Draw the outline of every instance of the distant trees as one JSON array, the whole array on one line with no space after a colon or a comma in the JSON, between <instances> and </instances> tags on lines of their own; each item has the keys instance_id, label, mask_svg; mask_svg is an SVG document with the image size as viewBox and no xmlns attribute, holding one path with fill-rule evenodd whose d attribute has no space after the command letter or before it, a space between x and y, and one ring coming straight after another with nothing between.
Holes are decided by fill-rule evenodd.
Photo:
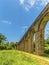
<instances>
[{"instance_id":1,"label":"distant trees","mask_svg":"<svg viewBox=\"0 0 49 65\"><path fill-rule=\"evenodd\" d=\"M49 39L49 30L47 30L47 34L46 35L48 41Z\"/></svg>"},{"instance_id":2,"label":"distant trees","mask_svg":"<svg viewBox=\"0 0 49 65\"><path fill-rule=\"evenodd\" d=\"M5 41L6 41L7 38L1 33L0 34L0 43L1 43Z\"/></svg>"},{"instance_id":3,"label":"distant trees","mask_svg":"<svg viewBox=\"0 0 49 65\"><path fill-rule=\"evenodd\" d=\"M1 33L0 34L0 50L10 50L15 49L15 44L17 43L11 42L7 42L7 38Z\"/></svg>"},{"instance_id":4,"label":"distant trees","mask_svg":"<svg viewBox=\"0 0 49 65\"><path fill-rule=\"evenodd\" d=\"M46 39L45 41L44 39L45 49L45 53L48 53L49 55L49 30L47 30Z\"/></svg>"},{"instance_id":5,"label":"distant trees","mask_svg":"<svg viewBox=\"0 0 49 65\"><path fill-rule=\"evenodd\" d=\"M44 41L45 53L48 53L49 55L49 40L45 39L47 40L44 40Z\"/></svg>"},{"instance_id":6,"label":"distant trees","mask_svg":"<svg viewBox=\"0 0 49 65\"><path fill-rule=\"evenodd\" d=\"M12 42L7 43L9 42L7 42L3 42L5 43L1 43L0 46L0 50L12 50L16 49L15 46L16 43Z\"/></svg>"}]
</instances>

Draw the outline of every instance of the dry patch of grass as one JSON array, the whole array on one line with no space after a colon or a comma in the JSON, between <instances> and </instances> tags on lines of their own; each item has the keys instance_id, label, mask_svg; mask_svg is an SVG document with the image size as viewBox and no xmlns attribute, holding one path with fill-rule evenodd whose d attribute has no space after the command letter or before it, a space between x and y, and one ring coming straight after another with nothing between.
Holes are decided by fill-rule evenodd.
<instances>
[{"instance_id":1,"label":"dry patch of grass","mask_svg":"<svg viewBox=\"0 0 49 65\"><path fill-rule=\"evenodd\" d=\"M35 61L39 63L39 65L49 65L49 58L44 57L36 55L31 54L29 53L25 53L24 51L24 53Z\"/></svg>"}]
</instances>

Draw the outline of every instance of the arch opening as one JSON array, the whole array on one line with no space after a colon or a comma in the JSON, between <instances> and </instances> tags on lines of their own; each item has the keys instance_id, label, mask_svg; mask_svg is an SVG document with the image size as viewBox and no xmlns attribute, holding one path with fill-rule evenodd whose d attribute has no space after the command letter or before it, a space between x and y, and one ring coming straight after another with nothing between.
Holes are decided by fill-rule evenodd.
<instances>
[{"instance_id":1,"label":"arch opening","mask_svg":"<svg viewBox=\"0 0 49 65\"><path fill-rule=\"evenodd\" d=\"M44 51L45 55L49 55L49 21L48 21L45 27L44 32L44 46L45 50Z\"/></svg>"},{"instance_id":2,"label":"arch opening","mask_svg":"<svg viewBox=\"0 0 49 65\"><path fill-rule=\"evenodd\" d=\"M45 50L44 45L44 38L45 28L48 21L49 23L49 13L47 13L45 17L44 15L44 17L40 23L39 25L39 29L37 35L38 37L36 46L38 46L37 49L37 54L42 55L43 55Z\"/></svg>"}]
</instances>

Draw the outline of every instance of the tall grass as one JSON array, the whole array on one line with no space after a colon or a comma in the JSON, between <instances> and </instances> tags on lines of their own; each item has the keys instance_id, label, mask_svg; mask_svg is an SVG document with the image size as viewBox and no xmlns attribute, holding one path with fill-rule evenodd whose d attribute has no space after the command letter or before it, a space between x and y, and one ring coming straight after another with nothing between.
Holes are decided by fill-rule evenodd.
<instances>
[{"instance_id":1,"label":"tall grass","mask_svg":"<svg viewBox=\"0 0 49 65\"><path fill-rule=\"evenodd\" d=\"M5 51L0 51L0 65L38 65L38 63L37 63L32 59L30 57L26 57L28 56L23 53L19 51L19 52L15 50L3 50Z\"/></svg>"}]
</instances>

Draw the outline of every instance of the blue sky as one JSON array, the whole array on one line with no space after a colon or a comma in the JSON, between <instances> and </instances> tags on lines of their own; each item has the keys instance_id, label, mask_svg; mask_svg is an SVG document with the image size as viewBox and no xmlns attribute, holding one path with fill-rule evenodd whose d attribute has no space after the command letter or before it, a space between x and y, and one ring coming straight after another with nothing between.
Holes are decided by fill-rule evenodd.
<instances>
[{"instance_id":1,"label":"blue sky","mask_svg":"<svg viewBox=\"0 0 49 65\"><path fill-rule=\"evenodd\" d=\"M49 2L49 0L0 0L0 33L4 34L7 38L7 40L11 42L11 41L14 41L14 42L19 41L25 33L30 26L33 23L37 16L40 14L40 12L43 10L44 7L46 6L46 4ZM46 31L48 27L48 23L46 28ZM48 22L49 23L49 22Z\"/></svg>"}]
</instances>

